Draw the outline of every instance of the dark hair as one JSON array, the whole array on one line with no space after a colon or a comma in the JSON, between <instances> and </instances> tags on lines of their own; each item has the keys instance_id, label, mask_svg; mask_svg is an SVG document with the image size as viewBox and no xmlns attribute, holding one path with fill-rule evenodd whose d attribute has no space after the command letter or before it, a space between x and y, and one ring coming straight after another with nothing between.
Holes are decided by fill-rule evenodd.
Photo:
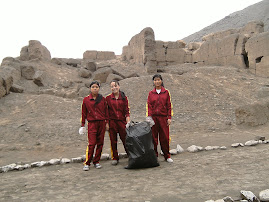
<instances>
[{"instance_id":1,"label":"dark hair","mask_svg":"<svg viewBox=\"0 0 269 202\"><path fill-rule=\"evenodd\" d=\"M162 76L159 74L155 74L152 79L154 81L155 78L157 78L161 79L162 83L161 86L165 87L164 86Z\"/></svg>"},{"instance_id":2,"label":"dark hair","mask_svg":"<svg viewBox=\"0 0 269 202\"><path fill-rule=\"evenodd\" d=\"M97 81L92 81L90 85L90 88L93 84L97 84L100 89L100 83Z\"/></svg>"},{"instance_id":3,"label":"dark hair","mask_svg":"<svg viewBox=\"0 0 269 202\"><path fill-rule=\"evenodd\" d=\"M101 94L98 94L98 95L95 101L95 105L96 105L101 102L101 101L103 97ZM92 81L90 85L90 87L94 84L98 85L99 89L100 87L100 83L97 81Z\"/></svg>"},{"instance_id":4,"label":"dark hair","mask_svg":"<svg viewBox=\"0 0 269 202\"><path fill-rule=\"evenodd\" d=\"M122 95L123 100L125 100L126 96L124 92L122 91L120 91L121 97ZM109 83L112 84L110 83L114 82L118 85L120 86L119 81L117 80L113 80Z\"/></svg>"}]
</instances>

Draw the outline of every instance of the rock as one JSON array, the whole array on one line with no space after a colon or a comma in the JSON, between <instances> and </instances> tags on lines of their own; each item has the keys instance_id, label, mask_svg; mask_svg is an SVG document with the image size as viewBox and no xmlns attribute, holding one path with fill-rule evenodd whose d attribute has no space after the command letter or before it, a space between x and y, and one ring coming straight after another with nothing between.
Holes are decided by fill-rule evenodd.
<instances>
[{"instance_id":1,"label":"rock","mask_svg":"<svg viewBox=\"0 0 269 202\"><path fill-rule=\"evenodd\" d=\"M228 148L226 146L222 146L221 145L220 150L226 150Z\"/></svg>"},{"instance_id":2,"label":"rock","mask_svg":"<svg viewBox=\"0 0 269 202\"><path fill-rule=\"evenodd\" d=\"M46 161L41 161L39 162L35 162L31 163L31 167L41 167L47 165L51 164L50 163Z\"/></svg>"},{"instance_id":3,"label":"rock","mask_svg":"<svg viewBox=\"0 0 269 202\"><path fill-rule=\"evenodd\" d=\"M35 68L31 65L22 65L21 68L21 76L26 79L29 80L33 80L33 78L35 74Z\"/></svg>"},{"instance_id":4,"label":"rock","mask_svg":"<svg viewBox=\"0 0 269 202\"><path fill-rule=\"evenodd\" d=\"M219 200L215 200L215 202L226 202L222 199L217 199Z\"/></svg>"},{"instance_id":5,"label":"rock","mask_svg":"<svg viewBox=\"0 0 269 202\"><path fill-rule=\"evenodd\" d=\"M72 161L70 159L66 158L62 158L60 161L61 165L62 164L70 163Z\"/></svg>"},{"instance_id":6,"label":"rock","mask_svg":"<svg viewBox=\"0 0 269 202\"><path fill-rule=\"evenodd\" d=\"M83 78L88 78L92 76L92 74L89 70L81 68L78 73L79 76Z\"/></svg>"},{"instance_id":7,"label":"rock","mask_svg":"<svg viewBox=\"0 0 269 202\"><path fill-rule=\"evenodd\" d=\"M194 153L192 152L195 152L202 151L203 149L204 148L194 145L193 145L189 147L188 146L187 151Z\"/></svg>"},{"instance_id":8,"label":"rock","mask_svg":"<svg viewBox=\"0 0 269 202\"><path fill-rule=\"evenodd\" d=\"M13 77L10 74L2 74L0 75L0 80L1 80L2 77L2 81L0 81L0 85L1 85L1 82L3 87L4 87L4 91L3 92L5 91L6 93L5 94L9 94L11 86L13 85Z\"/></svg>"},{"instance_id":9,"label":"rock","mask_svg":"<svg viewBox=\"0 0 269 202\"><path fill-rule=\"evenodd\" d=\"M207 151L213 150L213 147L211 146L206 146L205 149Z\"/></svg>"},{"instance_id":10,"label":"rock","mask_svg":"<svg viewBox=\"0 0 269 202\"><path fill-rule=\"evenodd\" d=\"M24 88L18 85L14 84L13 84L10 89L11 92L18 93L22 93L24 90Z\"/></svg>"},{"instance_id":11,"label":"rock","mask_svg":"<svg viewBox=\"0 0 269 202\"><path fill-rule=\"evenodd\" d=\"M207 202L216 202L213 200L206 200L208 201L204 201Z\"/></svg>"},{"instance_id":12,"label":"rock","mask_svg":"<svg viewBox=\"0 0 269 202\"><path fill-rule=\"evenodd\" d=\"M127 153L119 153L119 158L128 158L128 157Z\"/></svg>"},{"instance_id":13,"label":"rock","mask_svg":"<svg viewBox=\"0 0 269 202\"><path fill-rule=\"evenodd\" d=\"M2 172L6 172L14 170L17 165L14 163L12 164L10 164L2 167Z\"/></svg>"},{"instance_id":14,"label":"rock","mask_svg":"<svg viewBox=\"0 0 269 202\"><path fill-rule=\"evenodd\" d=\"M110 83L112 80L116 80L119 81L123 79L122 77L116 74L109 74L106 80L106 83Z\"/></svg>"},{"instance_id":15,"label":"rock","mask_svg":"<svg viewBox=\"0 0 269 202\"><path fill-rule=\"evenodd\" d=\"M93 61L86 61L85 64L85 68L90 71L93 72L97 70L97 66L95 62Z\"/></svg>"},{"instance_id":16,"label":"rock","mask_svg":"<svg viewBox=\"0 0 269 202\"><path fill-rule=\"evenodd\" d=\"M101 160L109 160L110 159L109 154L104 153L104 154L101 155Z\"/></svg>"},{"instance_id":17,"label":"rock","mask_svg":"<svg viewBox=\"0 0 269 202\"><path fill-rule=\"evenodd\" d=\"M176 155L177 154L177 150L176 149L172 149L169 151L171 155Z\"/></svg>"},{"instance_id":18,"label":"rock","mask_svg":"<svg viewBox=\"0 0 269 202\"><path fill-rule=\"evenodd\" d=\"M36 59L44 60L49 61L51 60L51 56L49 50L38 41L36 40L30 40L29 43L29 45L22 48L20 54L20 60L24 61Z\"/></svg>"},{"instance_id":19,"label":"rock","mask_svg":"<svg viewBox=\"0 0 269 202\"><path fill-rule=\"evenodd\" d=\"M177 145L177 149L176 147L177 153L181 153L185 151L184 150L178 143Z\"/></svg>"},{"instance_id":20,"label":"rock","mask_svg":"<svg viewBox=\"0 0 269 202\"><path fill-rule=\"evenodd\" d=\"M70 91L72 92L67 92L65 97L71 99L73 99L77 97L77 92L75 91Z\"/></svg>"},{"instance_id":21,"label":"rock","mask_svg":"<svg viewBox=\"0 0 269 202\"><path fill-rule=\"evenodd\" d=\"M227 196L223 198L223 201L226 202L234 202L234 200L229 196Z\"/></svg>"},{"instance_id":22,"label":"rock","mask_svg":"<svg viewBox=\"0 0 269 202\"><path fill-rule=\"evenodd\" d=\"M75 157L77 158L73 158L72 157L71 162L76 163L81 163L83 161L82 158L83 157Z\"/></svg>"},{"instance_id":23,"label":"rock","mask_svg":"<svg viewBox=\"0 0 269 202\"><path fill-rule=\"evenodd\" d=\"M250 191L241 190L240 193L243 199L245 199L250 202L260 202L260 200Z\"/></svg>"},{"instance_id":24,"label":"rock","mask_svg":"<svg viewBox=\"0 0 269 202\"><path fill-rule=\"evenodd\" d=\"M230 146L235 148L240 147L238 146L244 147L244 144L240 143L234 143Z\"/></svg>"},{"instance_id":25,"label":"rock","mask_svg":"<svg viewBox=\"0 0 269 202\"><path fill-rule=\"evenodd\" d=\"M6 89L4 85L4 81L2 77L1 76L0 74L0 98L6 95Z\"/></svg>"},{"instance_id":26,"label":"rock","mask_svg":"<svg viewBox=\"0 0 269 202\"><path fill-rule=\"evenodd\" d=\"M268 202L269 200L269 189L268 189L261 191L259 194L259 198L261 201Z\"/></svg>"},{"instance_id":27,"label":"rock","mask_svg":"<svg viewBox=\"0 0 269 202\"><path fill-rule=\"evenodd\" d=\"M83 97L83 98L89 95L90 93L90 89L85 87L81 87L79 90L78 95L79 97Z\"/></svg>"},{"instance_id":28,"label":"rock","mask_svg":"<svg viewBox=\"0 0 269 202\"><path fill-rule=\"evenodd\" d=\"M21 171L25 169L25 167L21 165L16 165L18 166L15 166L14 170L16 170Z\"/></svg>"},{"instance_id":29,"label":"rock","mask_svg":"<svg viewBox=\"0 0 269 202\"><path fill-rule=\"evenodd\" d=\"M44 86L44 72L42 71L36 71L36 72L33 78L34 81L33 82L38 86Z\"/></svg>"},{"instance_id":30,"label":"rock","mask_svg":"<svg viewBox=\"0 0 269 202\"><path fill-rule=\"evenodd\" d=\"M94 72L93 76L93 80L100 80L101 83L105 83L107 79L108 75L112 73L112 69L108 67L104 68L102 68L97 70L97 71Z\"/></svg>"},{"instance_id":31,"label":"rock","mask_svg":"<svg viewBox=\"0 0 269 202\"><path fill-rule=\"evenodd\" d=\"M22 166L25 168L23 169L27 169L32 167L31 166L30 164L26 164Z\"/></svg>"},{"instance_id":32,"label":"rock","mask_svg":"<svg viewBox=\"0 0 269 202\"><path fill-rule=\"evenodd\" d=\"M245 145L246 146L254 146L258 144L259 142L255 140L250 140L246 142Z\"/></svg>"},{"instance_id":33,"label":"rock","mask_svg":"<svg viewBox=\"0 0 269 202\"><path fill-rule=\"evenodd\" d=\"M60 159L51 159L50 161L49 159L49 164L53 165L60 164Z\"/></svg>"}]
</instances>

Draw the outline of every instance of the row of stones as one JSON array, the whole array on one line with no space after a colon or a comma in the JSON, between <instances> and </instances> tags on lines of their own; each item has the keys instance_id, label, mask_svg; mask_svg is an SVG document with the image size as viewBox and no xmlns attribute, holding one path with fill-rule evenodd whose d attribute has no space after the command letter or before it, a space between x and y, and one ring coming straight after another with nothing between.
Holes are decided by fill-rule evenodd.
<instances>
[{"instance_id":1,"label":"row of stones","mask_svg":"<svg viewBox=\"0 0 269 202\"><path fill-rule=\"evenodd\" d=\"M232 202L236 201L245 202L260 202L260 201L264 202L268 202L269 200L269 189L264 190L259 192L259 197L257 197L252 193L254 192L242 190L240 192L240 198L238 199L233 199L232 197L228 196L224 197L223 199L219 199L214 201L215 200L208 200L204 202Z\"/></svg>"},{"instance_id":2,"label":"row of stones","mask_svg":"<svg viewBox=\"0 0 269 202\"><path fill-rule=\"evenodd\" d=\"M21 163L14 163L4 166L0 167L0 173L5 172L17 170L17 171L21 171L28 168L38 167L42 167L44 166L61 164L74 163L80 163L84 161L85 161L86 157L84 154L83 156L69 159L67 158L56 159L52 159L48 161L42 161L34 162L30 164L26 164L22 165ZM204 148L199 146L193 145L189 147L188 146L187 151L192 153L205 150L206 151L215 150L217 149L224 150L228 149L224 146L207 146ZM253 146L259 144L265 144L269 143L269 140L265 140L263 136L259 138L263 140L252 140L248 141L244 144L240 143L235 143L231 145L231 147L248 146ZM170 151L171 155L175 155L184 152L184 149L178 144L176 148L177 149L171 149ZM108 154L102 154L101 156L101 160L108 160L110 159L110 155ZM129 156L125 153L119 153L119 158L126 158Z\"/></svg>"}]
</instances>

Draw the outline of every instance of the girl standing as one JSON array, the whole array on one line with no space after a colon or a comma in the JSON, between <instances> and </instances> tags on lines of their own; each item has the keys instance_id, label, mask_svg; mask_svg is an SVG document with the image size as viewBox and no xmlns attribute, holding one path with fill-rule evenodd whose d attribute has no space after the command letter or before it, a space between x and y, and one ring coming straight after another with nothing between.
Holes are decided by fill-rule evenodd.
<instances>
[{"instance_id":1,"label":"girl standing","mask_svg":"<svg viewBox=\"0 0 269 202\"><path fill-rule=\"evenodd\" d=\"M129 126L130 118L130 112L129 108L128 99L125 95L124 92L120 91L120 86L118 81L114 80L112 80L110 84L111 89L112 93L106 97L107 105L108 103L109 125L109 133L111 144L112 165L117 165L119 160L118 152L117 147L117 133L119 133L119 136L123 144L124 148L127 154L127 151L125 143L126 136L126 132L125 128Z\"/></svg>"},{"instance_id":2,"label":"girl standing","mask_svg":"<svg viewBox=\"0 0 269 202\"><path fill-rule=\"evenodd\" d=\"M107 109L107 104L105 98L99 93L100 85L98 81L93 81L90 85L91 94L83 99L82 108L81 128L79 130L79 134L83 135L86 131L85 126L85 121L88 120L88 144L86 152L86 158L83 169L84 171L88 171L91 162L93 158L93 161L94 167L98 169L102 167L99 163L102 151L104 140L105 130L108 129L107 118L108 114ZM95 148L95 154L94 159L93 156Z\"/></svg>"},{"instance_id":3,"label":"girl standing","mask_svg":"<svg viewBox=\"0 0 269 202\"><path fill-rule=\"evenodd\" d=\"M152 133L155 153L158 158L157 146L158 144L158 136L160 141L161 149L163 151L165 160L170 163L174 162L173 161L170 154L169 149L169 140L170 142L169 133L169 127L171 123L171 118L173 115L171 99L170 92L166 89L164 88L162 76L159 74L155 74L152 78L154 86L153 90L149 92L147 103L147 115L151 120L150 116L154 120L155 124L152 128Z\"/></svg>"}]
</instances>

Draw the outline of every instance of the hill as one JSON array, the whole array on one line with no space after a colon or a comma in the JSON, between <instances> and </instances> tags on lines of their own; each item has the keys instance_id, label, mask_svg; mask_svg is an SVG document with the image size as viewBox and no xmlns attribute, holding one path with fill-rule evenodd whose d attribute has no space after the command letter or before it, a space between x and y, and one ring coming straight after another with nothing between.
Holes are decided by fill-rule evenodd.
<instances>
[{"instance_id":1,"label":"hill","mask_svg":"<svg viewBox=\"0 0 269 202\"><path fill-rule=\"evenodd\" d=\"M245 26L248 22L253 21L262 21L264 24L264 32L269 31L269 2L268 0L264 0L260 2L259 2L248 7L240 11L235 12L216 22L206 27L201 30L190 35L182 39L182 40L186 42L186 43L198 41L201 41L203 36L204 36L211 33L222 31L230 29L236 29Z\"/></svg>"}]
</instances>

